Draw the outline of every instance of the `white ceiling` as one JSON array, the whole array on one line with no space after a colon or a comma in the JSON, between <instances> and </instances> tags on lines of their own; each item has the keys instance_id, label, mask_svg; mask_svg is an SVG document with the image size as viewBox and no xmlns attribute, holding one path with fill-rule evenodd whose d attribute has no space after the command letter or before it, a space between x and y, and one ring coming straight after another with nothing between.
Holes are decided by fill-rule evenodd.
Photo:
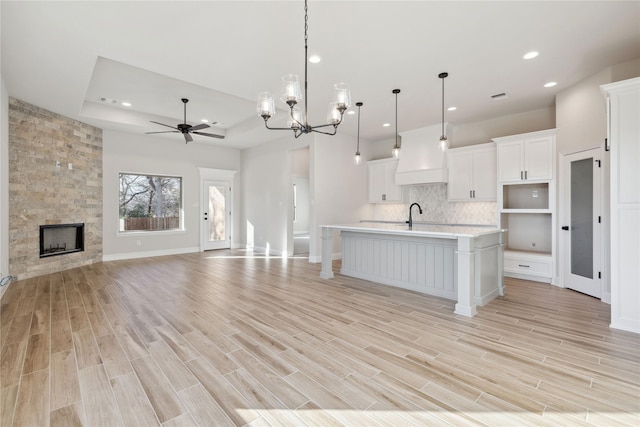
<instances>
[{"instance_id":1,"label":"white ceiling","mask_svg":"<svg viewBox=\"0 0 640 427\"><path fill-rule=\"evenodd\" d=\"M263 90L279 94L281 76L288 73L304 74L304 1L5 1L1 2L2 75L10 96L98 127L140 133L164 130L149 119L174 125L183 121L182 97L189 98L187 121L197 125L203 117L220 123L208 131L227 134L224 140L194 137L198 141L243 149L277 138L290 138L289 133L267 131L255 110L256 95ZM392 90L398 87L398 130L402 131L441 123L441 71L450 72L445 82L446 106L456 105L457 111L445 113L445 120L453 125L551 106L557 93L610 65L640 57L640 1L496 1L341 1L309 0L309 53L322 55L320 64L309 64L309 124L324 124L333 82L347 82L351 85L353 103L362 101L360 137L375 140L392 139L395 131L395 100ZM356 134L356 116L347 116L338 131ZM133 103L131 108L98 103L100 96ZM541 52L537 58L525 61L522 55L531 49ZM508 98L492 102L490 95L505 92ZM544 89L543 84L553 79L558 86ZM276 117L282 120L286 113L283 108ZM180 142L182 136L168 134ZM393 125L383 129L383 122Z\"/></svg>"}]
</instances>

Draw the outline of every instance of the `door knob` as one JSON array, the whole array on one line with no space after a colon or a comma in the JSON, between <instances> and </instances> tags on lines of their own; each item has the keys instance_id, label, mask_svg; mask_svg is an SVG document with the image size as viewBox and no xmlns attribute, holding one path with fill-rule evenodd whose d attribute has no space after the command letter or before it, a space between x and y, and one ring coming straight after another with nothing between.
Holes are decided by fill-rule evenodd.
<instances>
[{"instance_id":1,"label":"door knob","mask_svg":"<svg viewBox=\"0 0 640 427\"><path fill-rule=\"evenodd\" d=\"M569 226L562 226L562 230L569 230Z\"/></svg>"},{"instance_id":2,"label":"door knob","mask_svg":"<svg viewBox=\"0 0 640 427\"><path fill-rule=\"evenodd\" d=\"M207 214L208 215L206 211L204 214L204 220L208 220Z\"/></svg>"}]
</instances>

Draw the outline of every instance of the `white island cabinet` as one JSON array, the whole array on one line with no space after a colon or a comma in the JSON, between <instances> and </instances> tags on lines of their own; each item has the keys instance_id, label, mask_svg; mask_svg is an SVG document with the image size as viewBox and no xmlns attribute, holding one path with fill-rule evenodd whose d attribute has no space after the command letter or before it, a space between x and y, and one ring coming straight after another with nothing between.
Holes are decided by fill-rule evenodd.
<instances>
[{"instance_id":1,"label":"white island cabinet","mask_svg":"<svg viewBox=\"0 0 640 427\"><path fill-rule=\"evenodd\" d=\"M477 313L476 305L484 305L499 295L504 295L503 280L503 255L502 230L489 227L477 227L415 224L410 231L405 224L371 223L322 226L322 267L320 276L325 279L333 278L332 262L333 234L339 230L342 238L342 261L341 274L455 300L455 313L469 317Z\"/></svg>"}]
</instances>

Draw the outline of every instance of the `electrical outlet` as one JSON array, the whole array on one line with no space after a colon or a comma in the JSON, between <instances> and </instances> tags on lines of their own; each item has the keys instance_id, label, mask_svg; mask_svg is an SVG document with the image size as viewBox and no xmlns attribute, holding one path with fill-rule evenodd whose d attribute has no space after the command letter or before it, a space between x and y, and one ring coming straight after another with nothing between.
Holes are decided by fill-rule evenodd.
<instances>
[{"instance_id":1,"label":"electrical outlet","mask_svg":"<svg viewBox=\"0 0 640 427\"><path fill-rule=\"evenodd\" d=\"M137 246L141 246L141 240L137 240L136 243Z\"/></svg>"},{"instance_id":2,"label":"electrical outlet","mask_svg":"<svg viewBox=\"0 0 640 427\"><path fill-rule=\"evenodd\" d=\"M534 249L536 247L536 243L534 242L532 242L531 245Z\"/></svg>"}]
</instances>

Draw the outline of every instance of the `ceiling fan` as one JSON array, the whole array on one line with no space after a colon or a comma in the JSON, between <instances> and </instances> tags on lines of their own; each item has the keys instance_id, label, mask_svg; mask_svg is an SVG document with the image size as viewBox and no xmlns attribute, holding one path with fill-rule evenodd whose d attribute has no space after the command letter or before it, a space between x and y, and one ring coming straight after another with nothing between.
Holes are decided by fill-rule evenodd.
<instances>
[{"instance_id":1,"label":"ceiling fan","mask_svg":"<svg viewBox=\"0 0 640 427\"><path fill-rule=\"evenodd\" d=\"M186 104L190 101L187 99L182 97L182 101L184 105L184 123L178 124L176 127L154 121L151 121L152 123L168 127L175 130L169 131L147 132L145 134L172 133L182 133L185 139L185 144L193 140L191 133L203 136L211 137L215 138L224 139L224 136L210 133L200 132L198 131L204 129L211 127L204 123L193 126L186 123Z\"/></svg>"}]
</instances>

